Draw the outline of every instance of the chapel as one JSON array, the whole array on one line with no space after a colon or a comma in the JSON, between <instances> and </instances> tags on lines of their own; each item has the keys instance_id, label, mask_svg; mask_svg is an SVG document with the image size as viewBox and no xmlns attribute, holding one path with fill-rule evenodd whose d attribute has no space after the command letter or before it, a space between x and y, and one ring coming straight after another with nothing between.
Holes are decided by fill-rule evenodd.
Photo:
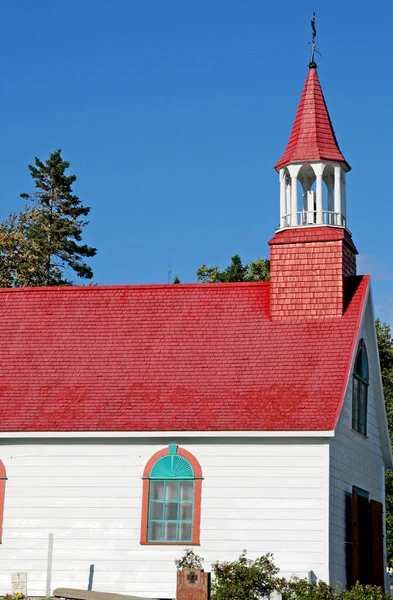
<instances>
[{"instance_id":1,"label":"chapel","mask_svg":"<svg viewBox=\"0 0 393 600\"><path fill-rule=\"evenodd\" d=\"M205 559L205 571L217 560L235 560L245 548L252 559L271 551L282 576L311 577L347 587L358 581L386 586L385 509L384 475L393 465L381 382L370 279L356 273L356 247L349 229L352 201L346 194L346 178L351 169L339 146L320 84L317 67L312 57L288 142L274 169L278 172L277 203L279 226L270 239L271 278L270 282L0 289L0 362L2 366L0 428L0 594L9 593L12 572L26 572L29 596L48 596L55 587L85 588L168 600L175 597L175 562L188 546Z\"/></svg>"}]
</instances>

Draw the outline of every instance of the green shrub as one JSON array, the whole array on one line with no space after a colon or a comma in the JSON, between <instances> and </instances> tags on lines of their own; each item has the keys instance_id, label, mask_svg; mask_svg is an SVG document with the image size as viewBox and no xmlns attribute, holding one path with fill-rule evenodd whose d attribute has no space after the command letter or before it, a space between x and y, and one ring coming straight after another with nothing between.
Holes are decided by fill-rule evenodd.
<instances>
[{"instance_id":1,"label":"green shrub","mask_svg":"<svg viewBox=\"0 0 393 600\"><path fill-rule=\"evenodd\" d=\"M337 592L336 597L337 600L389 600L390 596L379 587L377 586L366 585L364 586L357 582L351 589L347 591L342 589Z\"/></svg>"},{"instance_id":2,"label":"green shrub","mask_svg":"<svg viewBox=\"0 0 393 600\"><path fill-rule=\"evenodd\" d=\"M194 553L193 549L186 548L184 551L184 555L179 559L174 561L178 572L187 568L196 569L202 569L202 564L204 560L203 558Z\"/></svg>"},{"instance_id":3,"label":"green shrub","mask_svg":"<svg viewBox=\"0 0 393 600\"><path fill-rule=\"evenodd\" d=\"M368 585L364 586L358 583L349 590L339 588L336 590L331 586L322 581L310 583L305 579L301 579L295 577L285 582L282 589L283 596L283 600L388 600L389 597L380 587Z\"/></svg>"},{"instance_id":4,"label":"green shrub","mask_svg":"<svg viewBox=\"0 0 393 600\"><path fill-rule=\"evenodd\" d=\"M285 582L282 588L283 600L334 600L335 598L333 588L329 585L322 581L309 583L306 579L301 579L296 576ZM343 597L342 600L346 600Z\"/></svg>"},{"instance_id":5,"label":"green shrub","mask_svg":"<svg viewBox=\"0 0 393 600\"><path fill-rule=\"evenodd\" d=\"M238 557L240 558L232 562L217 562L212 565L213 580L212 585L212 600L257 600L270 595L272 591L281 589L284 581L276 576L280 570L274 565L271 554L267 554L254 560L248 559L245 551Z\"/></svg>"}]
</instances>

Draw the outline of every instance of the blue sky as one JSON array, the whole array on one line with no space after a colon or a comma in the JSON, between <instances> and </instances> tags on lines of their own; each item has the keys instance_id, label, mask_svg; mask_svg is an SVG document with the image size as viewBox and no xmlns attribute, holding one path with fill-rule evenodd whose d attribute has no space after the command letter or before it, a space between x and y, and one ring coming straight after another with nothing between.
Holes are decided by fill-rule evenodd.
<instances>
[{"instance_id":1,"label":"blue sky","mask_svg":"<svg viewBox=\"0 0 393 600\"><path fill-rule=\"evenodd\" d=\"M59 146L78 179L74 190L91 209L90 222L83 239L98 249L97 257L91 261L98 284L159 283L168 281L168 265L185 282L196 281L195 270L203 263L225 267L236 252L246 261L268 255L267 243L277 226L279 213L279 185L273 166L286 145L308 69L311 11L316 10L319 76L342 152L354 170L348 175L348 225L359 251L359 272L371 272L376 314L393 325L392 182L393 92L391 23L393 19L393 5L389 0L329 1L201 0L189 3L182 0L20 0L3 5L1 34L0 161L2 180L0 195L0 218L23 207L19 194L33 190L27 167L37 155L43 160Z\"/></svg>"}]
</instances>

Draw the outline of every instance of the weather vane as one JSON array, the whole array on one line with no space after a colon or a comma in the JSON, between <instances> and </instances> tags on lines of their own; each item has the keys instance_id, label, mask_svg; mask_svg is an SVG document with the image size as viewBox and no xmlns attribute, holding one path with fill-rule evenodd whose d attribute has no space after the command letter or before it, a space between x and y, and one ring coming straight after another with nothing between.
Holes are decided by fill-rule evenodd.
<instances>
[{"instance_id":1,"label":"weather vane","mask_svg":"<svg viewBox=\"0 0 393 600\"><path fill-rule=\"evenodd\" d=\"M314 11L313 13L313 17L311 21L312 34L311 49L311 57L309 65L310 68L316 68L317 66L316 61L315 63L314 57L316 49L315 48L316 28L315 24L316 22L316 16Z\"/></svg>"}]
</instances>

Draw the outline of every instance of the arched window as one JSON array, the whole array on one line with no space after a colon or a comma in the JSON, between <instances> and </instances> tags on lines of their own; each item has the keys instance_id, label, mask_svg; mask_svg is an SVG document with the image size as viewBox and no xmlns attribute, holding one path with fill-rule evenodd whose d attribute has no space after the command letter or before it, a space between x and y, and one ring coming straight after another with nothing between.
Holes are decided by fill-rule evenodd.
<instances>
[{"instance_id":1,"label":"arched window","mask_svg":"<svg viewBox=\"0 0 393 600\"><path fill-rule=\"evenodd\" d=\"M5 491L6 473L4 465L0 459L0 544L2 541L3 519L4 504L5 498Z\"/></svg>"},{"instance_id":2,"label":"arched window","mask_svg":"<svg viewBox=\"0 0 393 600\"><path fill-rule=\"evenodd\" d=\"M158 452L148 461L143 474L143 487L141 533L141 544L199 544L200 534L200 522L201 488L202 475L200 465L193 455L184 449L175 445L171 445Z\"/></svg>"},{"instance_id":3,"label":"arched window","mask_svg":"<svg viewBox=\"0 0 393 600\"><path fill-rule=\"evenodd\" d=\"M367 428L367 396L369 380L369 374L367 353L365 344L363 338L359 344L355 365L353 377L353 398L352 421L352 428L356 431L366 436Z\"/></svg>"}]
</instances>

